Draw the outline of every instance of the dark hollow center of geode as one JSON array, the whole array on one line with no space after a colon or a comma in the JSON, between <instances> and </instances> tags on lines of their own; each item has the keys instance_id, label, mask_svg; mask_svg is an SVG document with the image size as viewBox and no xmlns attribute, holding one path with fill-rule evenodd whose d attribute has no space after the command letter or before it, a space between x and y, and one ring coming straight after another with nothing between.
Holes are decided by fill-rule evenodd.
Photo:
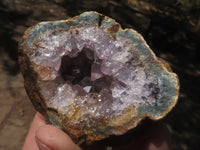
<instances>
[{"instance_id":1,"label":"dark hollow center of geode","mask_svg":"<svg viewBox=\"0 0 200 150\"><path fill-rule=\"evenodd\" d=\"M61 66L59 70L60 73L64 80L67 81L67 80L71 82L72 84L76 84L80 83L81 80L85 77L90 77L91 71L91 67L93 62L94 56L93 58L93 53L92 51L88 49L85 49L78 53L78 56L72 57L71 57L67 55L62 57ZM87 52L91 53L91 59L87 58L85 53Z\"/></svg>"},{"instance_id":2,"label":"dark hollow center of geode","mask_svg":"<svg viewBox=\"0 0 200 150\"><path fill-rule=\"evenodd\" d=\"M96 93L98 94L101 90L107 88L108 90L111 84L112 78L113 77L106 75L104 75L101 71L101 60L96 55L93 51L87 48L83 48L78 54L74 55L69 54L62 57L59 72L64 81L67 82L69 81L73 86L76 85L80 85L77 95L85 95L83 92L84 89L85 93ZM71 52L75 51L77 50L71 50L73 51ZM82 90L80 87L84 88Z\"/></svg>"}]
</instances>

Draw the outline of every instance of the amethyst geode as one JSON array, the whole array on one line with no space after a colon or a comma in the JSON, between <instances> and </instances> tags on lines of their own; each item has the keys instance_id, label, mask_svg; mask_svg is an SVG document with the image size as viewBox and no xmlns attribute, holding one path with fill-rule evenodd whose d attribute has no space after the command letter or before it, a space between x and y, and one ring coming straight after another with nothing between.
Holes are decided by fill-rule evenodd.
<instances>
[{"instance_id":1,"label":"amethyst geode","mask_svg":"<svg viewBox=\"0 0 200 150\"><path fill-rule=\"evenodd\" d=\"M165 116L177 102L179 86L177 75L171 72L167 64L163 61L159 60L148 46L140 34L131 29L121 29L121 26L112 19L104 16L95 12L87 12L76 17L66 20L51 22L42 22L28 29L25 34L22 41L19 46L19 63L24 77L26 90L36 110L42 113L46 117L47 121L62 129L70 135L76 143L83 139L90 142L108 137L110 135L120 135L137 125L139 121L145 117L149 117L156 120Z\"/></svg>"}]
</instances>

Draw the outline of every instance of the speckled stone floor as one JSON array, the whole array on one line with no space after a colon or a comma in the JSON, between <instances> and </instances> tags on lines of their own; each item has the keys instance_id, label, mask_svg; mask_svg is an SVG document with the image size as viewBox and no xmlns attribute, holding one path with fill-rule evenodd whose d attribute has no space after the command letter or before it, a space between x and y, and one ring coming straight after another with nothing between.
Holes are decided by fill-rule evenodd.
<instances>
[{"instance_id":1,"label":"speckled stone floor","mask_svg":"<svg viewBox=\"0 0 200 150\"><path fill-rule=\"evenodd\" d=\"M8 56L4 53L4 54L0 56L1 60L0 61L0 111L0 150L8 150L15 149L20 150L22 146L33 117L35 113L34 109L25 92L24 88L22 74L18 73L14 76L7 72L2 64L5 63L12 63L12 59L11 61Z\"/></svg>"}]
</instances>

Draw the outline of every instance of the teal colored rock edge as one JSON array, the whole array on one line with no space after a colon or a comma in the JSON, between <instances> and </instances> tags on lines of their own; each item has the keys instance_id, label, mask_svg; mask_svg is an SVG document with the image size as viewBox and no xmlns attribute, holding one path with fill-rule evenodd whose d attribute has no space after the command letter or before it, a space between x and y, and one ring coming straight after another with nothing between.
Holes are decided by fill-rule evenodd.
<instances>
[{"instance_id":1,"label":"teal colored rock edge","mask_svg":"<svg viewBox=\"0 0 200 150\"><path fill-rule=\"evenodd\" d=\"M116 36L131 40L135 45L136 43L136 48L139 50L140 54L144 56L146 62L155 75L159 76L162 81L164 85L164 90L163 95L161 99L161 101L158 106L153 106L139 107L138 110L138 114L139 116L143 116L144 114L148 114L148 116L156 117L158 118L163 115L164 112L169 111L170 106L171 108L175 105L177 98L178 87L178 83L177 78L175 74L167 71L167 69L157 62L156 63L156 58L140 34L133 30L123 30L121 29L114 33ZM102 16L94 12L86 12L77 17L71 19L53 22L48 21L40 23L33 28L28 32L27 36L29 41L23 42L27 44L23 45L24 49L27 49L36 38L41 34L45 32L50 30L63 29L70 29L76 27L80 26L78 25L98 24L101 28L107 32L109 28L116 24L118 24L112 19L108 18L102 19ZM51 123L59 127L61 127L61 125L56 121L52 115L49 115L49 119Z\"/></svg>"},{"instance_id":2,"label":"teal colored rock edge","mask_svg":"<svg viewBox=\"0 0 200 150\"><path fill-rule=\"evenodd\" d=\"M55 114L54 116L49 110L47 113L49 121L48 119L48 121L52 124L58 128L62 130L64 130L63 126L61 125L59 121L55 118Z\"/></svg>"},{"instance_id":3,"label":"teal colored rock edge","mask_svg":"<svg viewBox=\"0 0 200 150\"><path fill-rule=\"evenodd\" d=\"M65 21L67 20L55 21L56 22L50 21L42 22L38 24L33 28L30 30L28 35L27 35L29 40L26 42L29 44L25 46L29 46L37 37L39 35L47 31L52 30L60 29L60 28L64 29L68 29L72 28L81 24L87 24L98 23L100 20L101 19L100 16L95 13L91 12L88 12L81 15L75 19L71 21L67 22Z\"/></svg>"}]
</instances>

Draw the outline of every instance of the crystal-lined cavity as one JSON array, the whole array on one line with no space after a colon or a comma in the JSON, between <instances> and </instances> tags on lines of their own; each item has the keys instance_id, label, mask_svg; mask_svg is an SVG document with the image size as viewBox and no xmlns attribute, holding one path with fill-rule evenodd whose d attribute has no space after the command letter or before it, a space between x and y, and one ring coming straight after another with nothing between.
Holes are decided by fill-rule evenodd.
<instances>
[{"instance_id":1,"label":"crystal-lined cavity","mask_svg":"<svg viewBox=\"0 0 200 150\"><path fill-rule=\"evenodd\" d=\"M21 45L20 43L19 58L20 66L25 79L25 86L29 96L33 102L37 110L44 114L51 123L65 130L76 142L83 138L89 141L99 140L113 134L117 135L125 133L129 129L135 127L140 120L146 116L149 116L154 119L158 119L164 116L176 103L178 91L178 80L176 75L168 70L165 63L161 62L150 49L142 37L135 30L122 30L119 24L109 18L95 12L88 12L66 21L48 22L43 22L28 30Z\"/></svg>"},{"instance_id":2,"label":"crystal-lined cavity","mask_svg":"<svg viewBox=\"0 0 200 150\"><path fill-rule=\"evenodd\" d=\"M112 112L119 113L127 107L131 105L137 107L147 105L157 105L162 91L162 86L159 82L159 78L155 77L153 74L149 75L144 72L146 71L151 72L147 65L144 64L137 51L130 52L134 47L131 45L122 45L128 43L120 41L122 40L114 38L104 31L98 28L96 24L68 30L50 31L43 33L33 45L37 45L38 49L37 54L30 54L35 64L49 66L55 74L55 78L60 76L64 81L58 86L56 94L49 102L49 105L57 105L57 97L62 97L63 93L58 90L62 87L65 92L70 86L75 94L74 98L79 97L78 100L82 101L92 93L104 98L106 102L110 107L107 113ZM65 104L58 108L65 107L68 103L69 96L62 99ZM106 90L110 93L109 99L105 99L107 93L101 92ZM95 100L91 100L93 97L88 101L95 101L98 105L102 105L103 103ZM56 79L51 80L46 82L52 82ZM133 63L137 60L137 64ZM45 91L43 94L46 95ZM64 86L66 84L69 86ZM102 109L101 111L106 111ZM65 108L66 112L67 108Z\"/></svg>"}]
</instances>

